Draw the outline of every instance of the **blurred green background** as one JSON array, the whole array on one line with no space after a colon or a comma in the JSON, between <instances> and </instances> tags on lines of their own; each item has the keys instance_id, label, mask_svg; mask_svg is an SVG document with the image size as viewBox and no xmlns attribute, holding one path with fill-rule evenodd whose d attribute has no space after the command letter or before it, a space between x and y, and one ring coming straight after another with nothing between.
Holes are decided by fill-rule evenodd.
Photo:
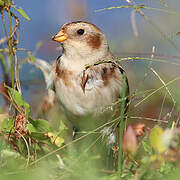
<instances>
[{"instance_id":1,"label":"blurred green background","mask_svg":"<svg viewBox=\"0 0 180 180\"><path fill-rule=\"evenodd\" d=\"M167 81L179 75L179 66L175 65L171 65L171 63L178 63L180 53L150 24L141 16L137 13L134 13L133 8L127 8L107 10L96 12L100 9L125 5L129 5L126 1L108 0L89 1L87 0L73 0L31 1L21 1L19 0L14 2L18 5L17 6L22 7L32 20L30 22L20 17L21 22L20 33L20 42L18 46L34 51L36 44L41 41L42 45L35 57L41 58L49 62L53 62L58 55L61 54L59 45L51 40L51 38L60 28L64 23L76 20L85 20L93 23L100 27L107 37L112 51L115 56L123 57L136 56L150 57L151 55L152 47L155 46L155 53L159 55L161 59L165 59L170 63L153 63L153 65L163 78ZM178 48L180 47L180 37L175 35L176 33L180 31L179 20L179 13L177 16L175 12L180 13L180 4L179 0L170 0L162 1L158 0L154 1L150 0L136 0L137 5L142 5L157 9L143 9L143 11L148 18L161 29L161 31L175 43ZM38 98L41 93L45 92L45 85L43 79L42 73L33 66L27 64L20 69L20 75L22 82L24 96L28 102ZM143 79L147 69L147 61L142 61L141 60L134 62L130 61L122 62L127 72L131 88L131 92L139 86L141 80ZM153 76L150 71L151 75L146 78L147 85L143 86L151 86L152 83L159 82L157 78ZM25 54L19 52L19 57L23 58ZM167 9L161 2L165 2L168 6ZM161 12L158 8L163 9L168 12ZM3 31L0 32L0 37L3 37ZM0 81L2 81L2 75L0 75ZM1 23L0 28L2 30L2 25ZM2 97L0 101L2 105Z\"/></svg>"}]
</instances>

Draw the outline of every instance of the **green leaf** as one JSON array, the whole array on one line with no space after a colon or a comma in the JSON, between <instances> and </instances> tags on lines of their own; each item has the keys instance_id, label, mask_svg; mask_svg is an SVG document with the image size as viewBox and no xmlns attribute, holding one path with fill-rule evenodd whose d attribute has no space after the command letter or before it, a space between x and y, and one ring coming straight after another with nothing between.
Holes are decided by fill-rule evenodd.
<instances>
[{"instance_id":1,"label":"green leaf","mask_svg":"<svg viewBox=\"0 0 180 180\"><path fill-rule=\"evenodd\" d=\"M42 119L34 120L30 118L29 119L30 124L27 124L27 127L29 131L30 132L32 137L37 140L43 143L47 144L51 144L49 140L49 136L48 138L47 133L50 131L54 131L48 121Z\"/></svg>"},{"instance_id":2,"label":"green leaf","mask_svg":"<svg viewBox=\"0 0 180 180\"><path fill-rule=\"evenodd\" d=\"M166 149L164 145L163 146L162 138L163 130L160 126L156 126L151 130L150 137L150 141L152 148L154 148L157 152L161 153L165 152Z\"/></svg>"},{"instance_id":3,"label":"green leaf","mask_svg":"<svg viewBox=\"0 0 180 180\"><path fill-rule=\"evenodd\" d=\"M64 121L60 121L60 123L58 133L60 135L64 135L64 133L68 130L67 126L62 122Z\"/></svg>"},{"instance_id":4,"label":"green leaf","mask_svg":"<svg viewBox=\"0 0 180 180\"><path fill-rule=\"evenodd\" d=\"M58 137L56 133L48 132L48 134L47 134L50 139L51 143L56 145L57 147L61 147L64 142L64 139L61 137L59 135Z\"/></svg>"},{"instance_id":5,"label":"green leaf","mask_svg":"<svg viewBox=\"0 0 180 180\"><path fill-rule=\"evenodd\" d=\"M7 118L5 118L2 124L1 128L2 132L7 133L9 133L13 131L14 123L13 118L11 117Z\"/></svg>"},{"instance_id":6,"label":"green leaf","mask_svg":"<svg viewBox=\"0 0 180 180\"><path fill-rule=\"evenodd\" d=\"M49 139L45 134L45 132L38 132L38 130L31 124L27 124L27 127L29 131L30 132L32 137L37 140L42 142L43 141L44 143L44 140L48 140Z\"/></svg>"},{"instance_id":7,"label":"green leaf","mask_svg":"<svg viewBox=\"0 0 180 180\"><path fill-rule=\"evenodd\" d=\"M20 7L18 10L18 11L23 17L29 21L30 21L30 19L23 9Z\"/></svg>"},{"instance_id":8,"label":"green leaf","mask_svg":"<svg viewBox=\"0 0 180 180\"><path fill-rule=\"evenodd\" d=\"M48 136L47 136L43 133L39 133L41 132L37 133L39 132L35 132L31 133L31 136L37 140L42 142L46 143L48 142L44 142L48 140L49 143L49 139Z\"/></svg>"},{"instance_id":9,"label":"green leaf","mask_svg":"<svg viewBox=\"0 0 180 180\"><path fill-rule=\"evenodd\" d=\"M22 96L19 92L8 86L4 86L8 89L8 93L11 98L12 99L13 99L15 103L16 103L18 107L21 107L25 108L25 112L27 119L29 117L30 109L30 107L28 103L23 100Z\"/></svg>"},{"instance_id":10,"label":"green leaf","mask_svg":"<svg viewBox=\"0 0 180 180\"><path fill-rule=\"evenodd\" d=\"M15 5L11 5L11 7L15 8L14 9L20 13L20 15L29 21L31 20L29 17L21 7L18 9L18 7L17 9Z\"/></svg>"},{"instance_id":11,"label":"green leaf","mask_svg":"<svg viewBox=\"0 0 180 180\"><path fill-rule=\"evenodd\" d=\"M2 0L0 0L0 6L4 6L4 1Z\"/></svg>"},{"instance_id":12,"label":"green leaf","mask_svg":"<svg viewBox=\"0 0 180 180\"><path fill-rule=\"evenodd\" d=\"M59 134L63 132L67 129L63 122L62 124L61 122L61 127L59 132L57 132L53 129L48 121L42 119L34 120L30 118L29 119L29 120L31 124L28 124L27 127L29 131L30 132L32 137L44 143L49 144L51 141L51 144L55 144L56 146L61 147L64 142L64 140Z\"/></svg>"},{"instance_id":13,"label":"green leaf","mask_svg":"<svg viewBox=\"0 0 180 180\"><path fill-rule=\"evenodd\" d=\"M40 119L34 120L30 118L29 119L29 120L32 125L33 126L29 126L28 124L28 130L31 132L41 132L45 133L50 132L54 132L54 131L50 124L47 120Z\"/></svg>"}]
</instances>

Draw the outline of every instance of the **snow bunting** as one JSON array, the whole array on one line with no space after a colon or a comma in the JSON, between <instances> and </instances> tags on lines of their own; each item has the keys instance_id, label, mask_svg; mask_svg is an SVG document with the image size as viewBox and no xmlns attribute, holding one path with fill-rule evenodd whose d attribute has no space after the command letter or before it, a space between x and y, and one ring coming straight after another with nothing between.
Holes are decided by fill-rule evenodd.
<instances>
[{"instance_id":1,"label":"snow bunting","mask_svg":"<svg viewBox=\"0 0 180 180\"><path fill-rule=\"evenodd\" d=\"M110 51L106 37L98 27L90 23L81 21L68 23L63 25L58 33L52 38L53 40L61 43L63 49L62 56L58 57L53 67L50 77L51 81L50 80L49 86L54 87L57 96L63 106L70 112L75 115L84 115L88 113L101 113L102 109L115 102L121 97L122 89L122 77L125 72L121 66L115 62L113 57ZM126 77L127 88L126 92L127 96L129 92L128 82Z\"/></svg>"}]
</instances>

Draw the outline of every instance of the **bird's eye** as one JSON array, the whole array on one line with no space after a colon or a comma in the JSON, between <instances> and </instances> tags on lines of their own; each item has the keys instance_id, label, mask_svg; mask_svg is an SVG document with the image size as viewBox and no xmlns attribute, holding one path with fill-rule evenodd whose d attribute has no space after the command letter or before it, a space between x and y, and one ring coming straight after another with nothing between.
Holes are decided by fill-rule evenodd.
<instances>
[{"instance_id":1,"label":"bird's eye","mask_svg":"<svg viewBox=\"0 0 180 180\"><path fill-rule=\"evenodd\" d=\"M79 35L83 35L84 33L84 29L80 29L78 30L77 31L78 36Z\"/></svg>"}]
</instances>

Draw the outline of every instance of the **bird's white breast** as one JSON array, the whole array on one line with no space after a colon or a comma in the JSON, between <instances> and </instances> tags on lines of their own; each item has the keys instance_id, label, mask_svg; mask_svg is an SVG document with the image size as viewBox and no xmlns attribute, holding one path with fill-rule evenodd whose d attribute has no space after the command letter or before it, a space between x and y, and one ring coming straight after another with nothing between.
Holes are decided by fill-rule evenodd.
<instances>
[{"instance_id":1,"label":"bird's white breast","mask_svg":"<svg viewBox=\"0 0 180 180\"><path fill-rule=\"evenodd\" d=\"M66 108L68 110L74 114L81 115L83 115L89 113L102 111L102 110L105 106L110 105L114 102L116 101L120 94L121 89L121 85L119 81L112 79L110 83L106 86L104 86L101 78L100 78L98 72L95 77L91 78L91 76L86 83L86 86L84 91L81 85L82 77L82 72L78 73L80 74L71 74L71 76L69 76L68 84L62 79L57 79L55 82L55 87L57 96L61 102Z\"/></svg>"}]
</instances>

